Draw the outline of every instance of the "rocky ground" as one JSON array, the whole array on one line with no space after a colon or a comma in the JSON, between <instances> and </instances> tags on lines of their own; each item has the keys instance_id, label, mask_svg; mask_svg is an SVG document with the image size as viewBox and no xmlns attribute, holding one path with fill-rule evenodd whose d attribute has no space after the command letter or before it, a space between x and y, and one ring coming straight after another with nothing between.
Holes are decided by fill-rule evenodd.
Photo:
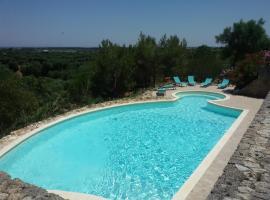
<instances>
[{"instance_id":1,"label":"rocky ground","mask_svg":"<svg viewBox=\"0 0 270 200\"><path fill-rule=\"evenodd\" d=\"M63 198L62 198L57 195L48 193L47 191L38 187L25 183L18 179L12 179L6 174L2 172L0 172L0 200L63 200Z\"/></svg>"},{"instance_id":2,"label":"rocky ground","mask_svg":"<svg viewBox=\"0 0 270 200\"><path fill-rule=\"evenodd\" d=\"M234 200L238 199L245 200L253 200L257 199L264 200L270 200L270 93L269 93L259 111L256 115L248 130L244 135L237 149L231 158L222 175L216 183L211 193L208 197L208 200Z\"/></svg>"}]
</instances>

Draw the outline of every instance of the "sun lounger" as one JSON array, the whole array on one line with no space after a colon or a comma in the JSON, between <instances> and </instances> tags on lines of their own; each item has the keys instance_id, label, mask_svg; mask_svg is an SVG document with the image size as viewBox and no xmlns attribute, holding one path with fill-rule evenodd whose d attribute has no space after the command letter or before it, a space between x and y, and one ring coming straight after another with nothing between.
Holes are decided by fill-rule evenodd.
<instances>
[{"instance_id":1,"label":"sun lounger","mask_svg":"<svg viewBox=\"0 0 270 200\"><path fill-rule=\"evenodd\" d=\"M159 88L156 93L157 96L165 96L166 92L166 89L164 88Z\"/></svg>"},{"instance_id":2,"label":"sun lounger","mask_svg":"<svg viewBox=\"0 0 270 200\"><path fill-rule=\"evenodd\" d=\"M211 85L212 81L212 78L206 78L206 79L201 85L201 87L209 87L207 86Z\"/></svg>"},{"instance_id":3,"label":"sun lounger","mask_svg":"<svg viewBox=\"0 0 270 200\"><path fill-rule=\"evenodd\" d=\"M178 76L174 76L173 78L175 82L176 85L179 86L187 86L187 83L181 81L179 77Z\"/></svg>"},{"instance_id":4,"label":"sun lounger","mask_svg":"<svg viewBox=\"0 0 270 200\"><path fill-rule=\"evenodd\" d=\"M225 88L229 85L229 80L227 79L223 79L223 81L219 84L218 85L219 90L220 89L224 89Z\"/></svg>"},{"instance_id":5,"label":"sun lounger","mask_svg":"<svg viewBox=\"0 0 270 200\"><path fill-rule=\"evenodd\" d=\"M188 84L192 86L195 86L196 84L195 79L194 81L194 76L188 76Z\"/></svg>"}]
</instances>

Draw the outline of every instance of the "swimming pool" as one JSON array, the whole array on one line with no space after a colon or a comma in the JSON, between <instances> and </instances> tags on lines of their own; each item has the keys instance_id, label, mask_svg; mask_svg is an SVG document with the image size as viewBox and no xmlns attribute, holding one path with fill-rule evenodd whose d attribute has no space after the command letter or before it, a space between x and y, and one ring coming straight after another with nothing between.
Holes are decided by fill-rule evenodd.
<instances>
[{"instance_id":1,"label":"swimming pool","mask_svg":"<svg viewBox=\"0 0 270 200\"><path fill-rule=\"evenodd\" d=\"M220 94L201 92L185 92L176 94L181 98L172 102L163 102L136 104L116 107L86 114L64 121L41 131L4 155L0 160L0 170L6 171L12 176L48 189L70 191L92 194L111 199L171 199L213 147L230 127L240 114L240 110L225 108L208 103L209 100L216 100L226 97Z\"/></svg>"}]
</instances>

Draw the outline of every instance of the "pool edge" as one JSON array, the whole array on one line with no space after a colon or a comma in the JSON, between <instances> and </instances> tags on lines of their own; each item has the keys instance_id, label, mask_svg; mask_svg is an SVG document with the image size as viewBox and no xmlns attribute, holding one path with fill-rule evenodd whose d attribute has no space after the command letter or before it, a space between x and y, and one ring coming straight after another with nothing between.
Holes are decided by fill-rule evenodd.
<instances>
[{"instance_id":1,"label":"pool edge","mask_svg":"<svg viewBox=\"0 0 270 200\"><path fill-rule=\"evenodd\" d=\"M58 190L46 190L50 193L52 193L60 196L64 198L66 198L70 200L105 200L106 198L90 194L81 193L73 192Z\"/></svg>"},{"instance_id":2,"label":"pool edge","mask_svg":"<svg viewBox=\"0 0 270 200\"><path fill-rule=\"evenodd\" d=\"M173 196L173 200L179 200L186 199L194 187L199 181L203 175L211 165L213 161L217 158L218 153L220 152L227 142L231 137L239 125L243 120L248 113L248 109L239 108L218 104L218 102L229 100L230 96L224 93L201 90L187 90L183 91L177 91L172 93L172 99L164 99L141 101L136 101L125 103L117 103L113 105L106 106L97 108L89 108L86 110L75 113L68 116L64 116L58 119L53 122L50 122L21 136L20 136L9 144L3 147L0 151L0 158L2 157L14 148L26 140L39 133L43 130L70 119L93 112L104 110L116 107L124 106L128 105L148 103L169 102L173 102L177 100L183 98L175 95L182 92L197 92L214 93L223 95L225 98L213 100L208 100L207 102L218 106L233 109L241 110L242 112L239 116L234 122L231 126L228 131L226 131L220 140L215 145L191 175ZM71 192L67 191L55 190L46 190L51 192L56 191L59 193L72 193L76 196L76 194L80 194L84 195L84 193ZM93 199L90 196L101 199L104 199L104 197L85 194L89 196L89 199ZM197 174L200 173L198 178L195 177L199 175ZM223 145L220 148L219 145ZM74 199L78 198L71 198Z\"/></svg>"}]
</instances>

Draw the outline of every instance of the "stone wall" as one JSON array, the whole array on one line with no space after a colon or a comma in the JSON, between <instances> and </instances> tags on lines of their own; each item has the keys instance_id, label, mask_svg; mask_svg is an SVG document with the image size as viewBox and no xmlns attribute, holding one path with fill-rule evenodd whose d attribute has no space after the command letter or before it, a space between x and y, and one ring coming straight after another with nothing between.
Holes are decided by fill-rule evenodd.
<instances>
[{"instance_id":1,"label":"stone wall","mask_svg":"<svg viewBox=\"0 0 270 200\"><path fill-rule=\"evenodd\" d=\"M18 179L11 179L10 176L2 172L0 172L0 200L63 200L63 198L62 198L57 195L48 193L47 191L38 187L25 183Z\"/></svg>"},{"instance_id":2,"label":"stone wall","mask_svg":"<svg viewBox=\"0 0 270 200\"><path fill-rule=\"evenodd\" d=\"M231 158L222 175L220 176L208 198L208 200L237 200L235 199L252 200L256 199L265 200L270 200L270 91L264 101L264 102L247 131L244 135L236 150Z\"/></svg>"}]
</instances>

